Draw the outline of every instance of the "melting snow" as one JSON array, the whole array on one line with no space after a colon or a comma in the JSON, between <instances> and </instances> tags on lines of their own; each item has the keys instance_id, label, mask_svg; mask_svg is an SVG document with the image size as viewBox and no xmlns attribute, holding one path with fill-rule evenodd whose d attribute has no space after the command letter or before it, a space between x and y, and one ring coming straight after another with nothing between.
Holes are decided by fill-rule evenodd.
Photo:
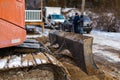
<instances>
[{"instance_id":1,"label":"melting snow","mask_svg":"<svg viewBox=\"0 0 120 80\"><path fill-rule=\"evenodd\" d=\"M0 62L0 69L4 68L6 66L7 60L8 59L1 59Z\"/></svg>"},{"instance_id":2,"label":"melting snow","mask_svg":"<svg viewBox=\"0 0 120 80\"><path fill-rule=\"evenodd\" d=\"M44 36L48 36L49 35L49 31L51 30L47 29L44 29L44 33L42 33L42 28L36 27L35 29L37 30L34 30L40 34L34 35L27 35L27 38L35 38Z\"/></svg>"},{"instance_id":3,"label":"melting snow","mask_svg":"<svg viewBox=\"0 0 120 80\"><path fill-rule=\"evenodd\" d=\"M41 64L42 63L40 59L36 58L35 61L36 59L37 64Z\"/></svg>"},{"instance_id":4,"label":"melting snow","mask_svg":"<svg viewBox=\"0 0 120 80\"><path fill-rule=\"evenodd\" d=\"M112 62L120 62L120 57L119 59L120 51L120 33L105 32L97 31L92 31L90 35L90 36L94 37L93 43L98 45L93 45L93 53L98 53L96 54L94 55L99 55L103 57L109 61ZM111 48L118 51L118 53L107 51L103 50L106 48L109 48L109 46L111 50Z\"/></svg>"},{"instance_id":5,"label":"melting snow","mask_svg":"<svg viewBox=\"0 0 120 80\"><path fill-rule=\"evenodd\" d=\"M93 53L97 53L94 55L99 55L103 57L107 60L111 62L120 62L120 58L119 57L120 53L113 53L109 51L104 51L104 49L103 51L104 47L100 47L102 46L100 45L110 47L116 50L120 51L120 33L116 33L106 32L96 31L94 30L90 33L92 34L86 34L91 36L94 37L93 43L99 45L101 46L99 46L93 45ZM11 60L9 62L8 66L10 67L17 66L15 67L21 66L21 58L18 56L13 56ZM0 68L4 68L6 66L7 60L8 59L1 59L0 62ZM29 62L29 63L26 61L25 60L22 64L22 66L32 65L32 62ZM41 34L37 35L29 35L26 37L40 37L43 35ZM48 36L49 32L49 30L45 30L44 35L47 36ZM39 28L37 28L37 32L38 30L40 34L41 33L41 29ZM36 59L37 63L39 63L40 65L41 61L37 59ZM44 60L42 60L42 63L46 63L46 61ZM50 58L53 62L55 60L50 57Z\"/></svg>"},{"instance_id":6,"label":"melting snow","mask_svg":"<svg viewBox=\"0 0 120 80\"><path fill-rule=\"evenodd\" d=\"M26 59L22 64L23 66L27 66L28 65L28 61Z\"/></svg>"},{"instance_id":7,"label":"melting snow","mask_svg":"<svg viewBox=\"0 0 120 80\"><path fill-rule=\"evenodd\" d=\"M17 56L13 55L15 56L12 56L9 62L8 67L10 68L17 67L21 66L21 57Z\"/></svg>"},{"instance_id":8,"label":"melting snow","mask_svg":"<svg viewBox=\"0 0 120 80\"><path fill-rule=\"evenodd\" d=\"M41 60L42 63L47 63L47 61L45 60Z\"/></svg>"}]
</instances>

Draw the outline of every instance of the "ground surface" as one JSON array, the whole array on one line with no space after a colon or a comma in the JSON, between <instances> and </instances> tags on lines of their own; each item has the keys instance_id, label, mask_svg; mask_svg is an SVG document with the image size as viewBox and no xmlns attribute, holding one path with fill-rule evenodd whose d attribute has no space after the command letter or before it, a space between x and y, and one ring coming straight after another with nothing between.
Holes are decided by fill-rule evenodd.
<instances>
[{"instance_id":1,"label":"ground surface","mask_svg":"<svg viewBox=\"0 0 120 80\"><path fill-rule=\"evenodd\" d=\"M95 61L100 69L106 73L107 74L108 74L114 78L114 80L120 80L120 33L112 33L96 31L92 31L91 34L85 34L91 36L94 38L93 41L93 52Z\"/></svg>"},{"instance_id":2,"label":"ground surface","mask_svg":"<svg viewBox=\"0 0 120 80\"><path fill-rule=\"evenodd\" d=\"M97 65L100 69L101 70L107 74L108 74L114 78L114 80L120 80L120 50L120 33L111 33L96 31L92 31L91 34L86 34L84 35L92 36L93 38L93 52L95 61ZM25 69L21 69L6 71L1 71L0 74L0 80L53 80L53 79L55 76L54 74L57 72L53 73L54 67L51 71L51 69L47 69L44 67L42 68L38 67L34 67L31 69L32 68L28 69L30 68ZM98 79L94 76L86 77L87 75L76 67L71 64L69 64L65 63L64 65L70 67L67 67L70 72L70 74L75 74L73 75L72 76L72 80L96 80ZM36 35L34 36L31 35L27 36L29 38L38 37L41 35L36 36ZM55 80L65 80L58 77ZM48 31L46 31L45 33L46 37L48 35ZM39 32L39 29L38 30ZM68 61L69 63L69 60ZM42 74L39 74L40 73Z\"/></svg>"}]
</instances>

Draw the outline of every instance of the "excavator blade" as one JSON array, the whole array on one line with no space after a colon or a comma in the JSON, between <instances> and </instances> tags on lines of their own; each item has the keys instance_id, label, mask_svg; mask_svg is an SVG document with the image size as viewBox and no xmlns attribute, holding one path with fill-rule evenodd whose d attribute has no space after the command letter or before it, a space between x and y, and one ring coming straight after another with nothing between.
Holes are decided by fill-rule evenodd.
<instances>
[{"instance_id":1,"label":"excavator blade","mask_svg":"<svg viewBox=\"0 0 120 80\"><path fill-rule=\"evenodd\" d=\"M65 49L65 48L69 50L71 52L73 59L74 57L75 62L77 65L78 66L85 72L86 72L86 73L91 75L92 74L96 74L100 71L99 70L95 63L93 59L92 48L93 39L92 37L84 36L79 34L69 33L71 32L56 31L51 31L49 35L50 40L51 44L57 44L62 47L59 48L64 49Z\"/></svg>"}]
</instances>

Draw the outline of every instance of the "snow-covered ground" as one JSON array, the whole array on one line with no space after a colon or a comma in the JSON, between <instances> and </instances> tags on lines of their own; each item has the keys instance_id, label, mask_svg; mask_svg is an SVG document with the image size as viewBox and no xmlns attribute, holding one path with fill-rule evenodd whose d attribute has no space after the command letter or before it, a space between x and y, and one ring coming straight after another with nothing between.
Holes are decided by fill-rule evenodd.
<instances>
[{"instance_id":1,"label":"snow-covered ground","mask_svg":"<svg viewBox=\"0 0 120 80\"><path fill-rule=\"evenodd\" d=\"M42 28L33 26L28 26L28 29L32 29L32 27L35 31L35 32L39 33L34 35L29 35L29 34L25 37L28 38L35 38L44 36L48 36L49 34L50 29L49 31L49 29L45 29L43 34L42 32Z\"/></svg>"},{"instance_id":2,"label":"snow-covered ground","mask_svg":"<svg viewBox=\"0 0 120 80\"><path fill-rule=\"evenodd\" d=\"M119 76L120 74L120 33L105 32L93 30L90 34L85 34L83 35L92 36L93 38L93 53L96 61L99 63L103 64L103 66L107 68L109 64L111 66L113 66L111 67L115 69L115 74L114 72L115 76L118 76L116 77L120 78ZM27 35L27 38L32 38L41 37L43 35L46 36L48 36L50 30L49 29L45 29L45 32L42 34L42 29L37 27L36 26L36 31L40 34L34 35ZM2 62L6 62L6 58L5 60L0 60L1 65L0 63L1 66L2 64L2 67L6 65ZM16 60L15 62L16 64L18 60ZM107 73L111 73L113 72L109 72ZM107 69L106 72L108 71ZM119 80L120 80L120 79L117 79ZM104 70L105 72L105 69Z\"/></svg>"},{"instance_id":3,"label":"snow-covered ground","mask_svg":"<svg viewBox=\"0 0 120 80\"><path fill-rule=\"evenodd\" d=\"M96 55L100 55L106 57L104 58L111 62L120 62L120 33L105 32L97 31L93 30L90 35L91 36L93 37L93 45L94 43L93 48L93 53Z\"/></svg>"},{"instance_id":4,"label":"snow-covered ground","mask_svg":"<svg viewBox=\"0 0 120 80\"><path fill-rule=\"evenodd\" d=\"M95 61L99 66L99 68L103 70L106 74L108 74L113 77L115 77L115 79L113 80L120 80L120 33L105 32L93 30L91 33L92 34L86 34L84 35L92 36L93 38L93 52Z\"/></svg>"},{"instance_id":5,"label":"snow-covered ground","mask_svg":"<svg viewBox=\"0 0 120 80\"><path fill-rule=\"evenodd\" d=\"M94 43L93 47L93 51L94 55L97 55L102 56L107 60L111 62L120 62L120 33L105 32L93 30L91 33L92 34L84 34L86 35L94 37L93 38L93 45ZM42 34L42 29L38 27L36 27L36 31L40 33L36 35L27 35L27 38L32 38L41 37L42 35L46 36L48 36L50 30L49 29L45 29L45 32Z\"/></svg>"}]
</instances>

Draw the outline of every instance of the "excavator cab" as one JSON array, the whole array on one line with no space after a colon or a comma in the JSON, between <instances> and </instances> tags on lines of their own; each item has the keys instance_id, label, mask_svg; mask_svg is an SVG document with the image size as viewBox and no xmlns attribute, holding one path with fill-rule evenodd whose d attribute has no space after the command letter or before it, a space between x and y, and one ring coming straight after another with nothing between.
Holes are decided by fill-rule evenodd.
<instances>
[{"instance_id":1,"label":"excavator cab","mask_svg":"<svg viewBox=\"0 0 120 80\"><path fill-rule=\"evenodd\" d=\"M0 48L2 48L12 46L18 45L24 42L26 36L26 32L25 28L24 24L25 25L24 15L24 11L25 7L24 0L0 0Z\"/></svg>"}]
</instances>

